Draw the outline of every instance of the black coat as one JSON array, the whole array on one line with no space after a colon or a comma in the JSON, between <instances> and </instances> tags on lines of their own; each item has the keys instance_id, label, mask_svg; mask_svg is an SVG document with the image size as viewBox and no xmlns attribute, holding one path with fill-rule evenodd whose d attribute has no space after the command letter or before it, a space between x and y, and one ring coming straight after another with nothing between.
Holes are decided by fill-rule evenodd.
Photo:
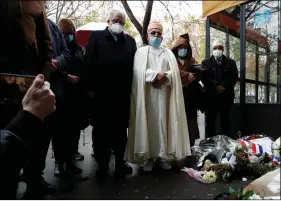
<instances>
[{"instance_id":1,"label":"black coat","mask_svg":"<svg viewBox=\"0 0 281 201\"><path fill-rule=\"evenodd\" d=\"M128 125L130 102L131 89L133 72L134 55L137 49L135 40L129 35L122 33L119 35L117 43L107 27L105 30L99 31L93 31L90 37L87 45L85 58L86 66L85 78L87 88L95 93L94 94L92 115L93 125L114 125L119 127L126 128Z\"/></svg>"},{"instance_id":2,"label":"black coat","mask_svg":"<svg viewBox=\"0 0 281 201\"><path fill-rule=\"evenodd\" d=\"M88 100L85 91L80 81L78 84L73 84L67 80L65 84L65 100L66 112L69 124L74 127L78 127L81 129L85 129L89 124L89 118L88 111L89 111L88 104ZM67 44L68 48L70 51L70 59L69 63L65 69L68 74L78 76L80 79L85 69L84 56L85 49L77 44L75 41L73 41Z\"/></svg>"},{"instance_id":3,"label":"black coat","mask_svg":"<svg viewBox=\"0 0 281 201\"><path fill-rule=\"evenodd\" d=\"M235 61L226 57L223 54L222 61L222 62L220 66L216 63L215 59L212 55L210 58L206 59L202 62L202 67L207 70L206 71L206 72L202 78L202 81L205 86L206 91L210 105L212 102L217 100L217 98L221 98L224 99L225 103L228 104L233 104L234 96L234 87L239 78L238 77L238 70ZM223 92L221 95L217 95L216 90L216 86L218 86L221 85L225 88L224 94Z\"/></svg>"}]
</instances>

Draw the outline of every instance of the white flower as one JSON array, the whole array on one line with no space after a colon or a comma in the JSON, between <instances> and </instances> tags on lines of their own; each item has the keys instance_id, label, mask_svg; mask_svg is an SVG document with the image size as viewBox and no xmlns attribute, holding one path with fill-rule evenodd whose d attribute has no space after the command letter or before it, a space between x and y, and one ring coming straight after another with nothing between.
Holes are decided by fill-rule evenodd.
<instances>
[{"instance_id":1,"label":"white flower","mask_svg":"<svg viewBox=\"0 0 281 201\"><path fill-rule=\"evenodd\" d=\"M216 174L214 174L216 173L212 171L208 171L203 177L203 178L206 183L212 183L216 182L217 178Z\"/></svg>"},{"instance_id":2,"label":"white flower","mask_svg":"<svg viewBox=\"0 0 281 201\"><path fill-rule=\"evenodd\" d=\"M249 200L261 200L262 198L257 194L253 194L250 198L249 196Z\"/></svg>"}]
</instances>

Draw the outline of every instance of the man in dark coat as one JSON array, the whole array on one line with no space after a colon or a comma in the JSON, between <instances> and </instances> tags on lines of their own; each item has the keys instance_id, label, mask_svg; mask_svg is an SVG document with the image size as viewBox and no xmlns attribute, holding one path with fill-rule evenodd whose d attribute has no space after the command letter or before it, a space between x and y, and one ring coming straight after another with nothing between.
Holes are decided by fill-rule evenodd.
<instances>
[{"instance_id":1,"label":"man in dark coat","mask_svg":"<svg viewBox=\"0 0 281 201\"><path fill-rule=\"evenodd\" d=\"M224 48L221 41L216 41L213 45L213 54L210 58L206 59L202 62L202 67L207 70L207 74L202 79L202 81L205 86L208 99L208 108L205 114L206 122L206 130L205 128L206 137L211 137L216 135L216 126L217 112L220 116L220 125L221 129L220 133L224 135L230 135L230 123L229 114L231 110L233 104L234 98L234 87L238 79L238 70L235 61L223 55Z\"/></svg>"},{"instance_id":2,"label":"man in dark coat","mask_svg":"<svg viewBox=\"0 0 281 201\"><path fill-rule=\"evenodd\" d=\"M134 55L137 49L135 40L130 36L122 31L125 24L125 14L117 10L111 10L108 20L108 26L105 30L99 31L94 31L90 36L86 50L85 60L86 64L86 84L88 89L94 98L92 116L94 144L95 157L99 167L97 171L98 178L104 178L108 173L111 150L113 150L115 155L115 175L124 175L132 173L132 169L123 159L127 141L127 130L128 126L131 88L133 72L133 67Z\"/></svg>"}]
</instances>

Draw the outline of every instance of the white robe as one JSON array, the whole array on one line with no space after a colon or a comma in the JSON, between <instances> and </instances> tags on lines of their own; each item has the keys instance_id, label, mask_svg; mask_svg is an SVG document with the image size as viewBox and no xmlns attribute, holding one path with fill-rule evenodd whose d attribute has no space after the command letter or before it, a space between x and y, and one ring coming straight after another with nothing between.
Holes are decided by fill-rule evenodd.
<instances>
[{"instance_id":1,"label":"white robe","mask_svg":"<svg viewBox=\"0 0 281 201\"><path fill-rule=\"evenodd\" d=\"M148 46L138 49L135 55L134 66L134 74L132 90L129 127L128 132L128 140L125 158L128 162L144 164L148 159L159 157L169 159L180 159L191 154L188 129L187 124L180 75L176 60L173 54L169 49L163 48L156 49ZM160 89L155 89L152 84L158 72L167 72L168 82Z\"/></svg>"}]
</instances>

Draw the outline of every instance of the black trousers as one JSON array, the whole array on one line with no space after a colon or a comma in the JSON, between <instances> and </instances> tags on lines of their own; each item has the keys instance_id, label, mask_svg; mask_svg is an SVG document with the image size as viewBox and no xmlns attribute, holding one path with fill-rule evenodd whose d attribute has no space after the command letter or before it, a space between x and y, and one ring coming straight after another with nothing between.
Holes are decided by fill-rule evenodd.
<instances>
[{"instance_id":1,"label":"black trousers","mask_svg":"<svg viewBox=\"0 0 281 201\"><path fill-rule=\"evenodd\" d=\"M218 114L219 114L220 118L220 134L228 136L230 135L231 125L229 114L231 110L233 104L226 100L222 99L217 99L216 102L213 102L206 111L205 114L205 124L206 122L205 132L206 138L215 136L217 134L216 127L216 122Z\"/></svg>"},{"instance_id":2,"label":"black trousers","mask_svg":"<svg viewBox=\"0 0 281 201\"><path fill-rule=\"evenodd\" d=\"M94 142L94 147L95 157L98 164L99 168L108 168L108 165L110 160L111 154L111 150L115 151L114 152L115 158L115 162L116 166L123 163L124 153L126 148L127 140L127 129L125 128L120 128L112 126L99 126L95 125L92 132L93 132Z\"/></svg>"},{"instance_id":3,"label":"black trousers","mask_svg":"<svg viewBox=\"0 0 281 201\"><path fill-rule=\"evenodd\" d=\"M28 184L35 184L40 181L42 175L43 175L45 167L45 162L51 140L52 140L53 147L56 160L63 162L71 159L70 144L68 140L68 134L67 130L65 126L67 123L64 118L63 111L58 109L45 119L46 125L46 130L41 132L46 132L46 134L42 136L41 141L33 145L33 147L29 150L33 151L30 154L30 161L28 166L24 170L22 177L26 182Z\"/></svg>"}]
</instances>

